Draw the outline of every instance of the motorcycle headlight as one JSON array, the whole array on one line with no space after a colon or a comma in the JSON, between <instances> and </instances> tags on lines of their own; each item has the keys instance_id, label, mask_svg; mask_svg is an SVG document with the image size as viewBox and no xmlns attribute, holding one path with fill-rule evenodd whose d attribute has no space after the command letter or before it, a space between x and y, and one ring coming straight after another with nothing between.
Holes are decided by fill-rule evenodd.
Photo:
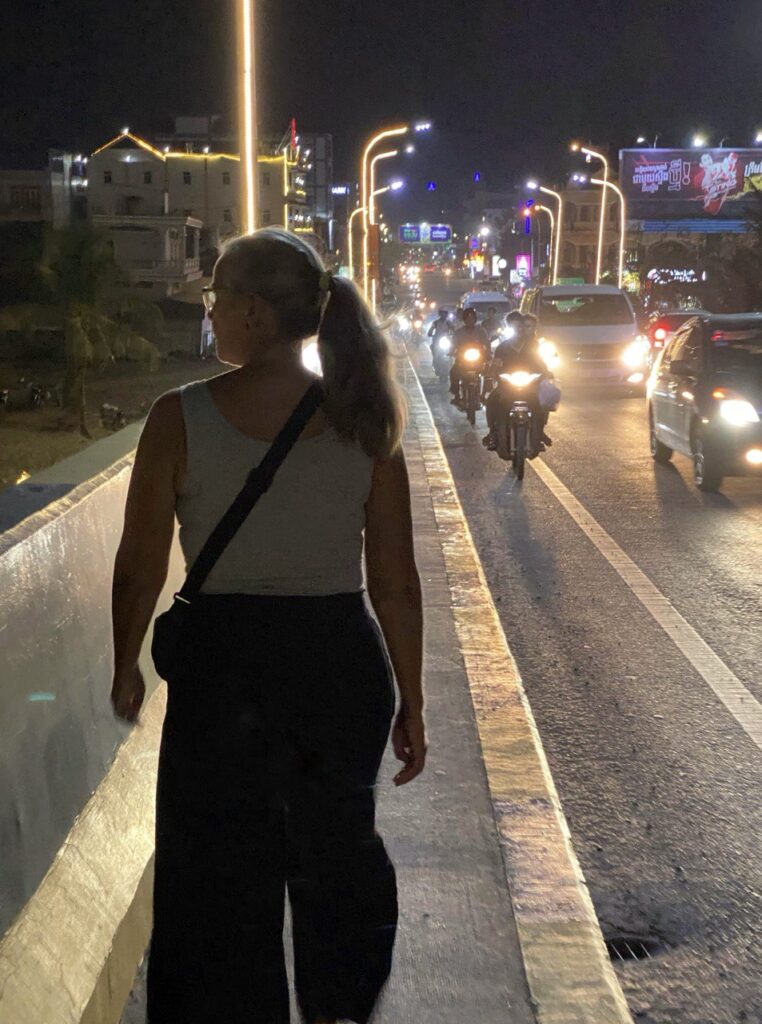
<instances>
[{"instance_id":1,"label":"motorcycle headlight","mask_svg":"<svg viewBox=\"0 0 762 1024\"><path fill-rule=\"evenodd\" d=\"M505 326L500 332L500 337L504 340L509 340L515 337L516 331L514 327L510 326Z\"/></svg>"},{"instance_id":2,"label":"motorcycle headlight","mask_svg":"<svg viewBox=\"0 0 762 1024\"><path fill-rule=\"evenodd\" d=\"M451 351L452 343L449 337L441 337L438 342L438 347L440 351L447 352Z\"/></svg>"},{"instance_id":3,"label":"motorcycle headlight","mask_svg":"<svg viewBox=\"0 0 762 1024\"><path fill-rule=\"evenodd\" d=\"M464 351L463 355L463 359L468 362L473 363L478 361L482 358L482 354L480 350L475 348L469 348Z\"/></svg>"},{"instance_id":4,"label":"motorcycle headlight","mask_svg":"<svg viewBox=\"0 0 762 1024\"><path fill-rule=\"evenodd\" d=\"M420 330L423 324L423 321L417 318L414 322L414 327L419 330Z\"/></svg>"},{"instance_id":5,"label":"motorcycle headlight","mask_svg":"<svg viewBox=\"0 0 762 1024\"><path fill-rule=\"evenodd\" d=\"M733 426L742 426L753 423L759 422L759 416L751 403L745 400L739 399L728 399L720 401L720 416L728 423Z\"/></svg>"},{"instance_id":6,"label":"motorcycle headlight","mask_svg":"<svg viewBox=\"0 0 762 1024\"><path fill-rule=\"evenodd\" d=\"M541 357L550 371L555 370L561 361L560 355L554 343L548 339L541 337L538 342L539 353Z\"/></svg>"},{"instance_id":7,"label":"motorcycle headlight","mask_svg":"<svg viewBox=\"0 0 762 1024\"><path fill-rule=\"evenodd\" d=\"M499 375L501 379L518 389L522 389L535 382L540 379L541 375L536 373L529 373L525 371L515 371L512 373L503 373Z\"/></svg>"},{"instance_id":8,"label":"motorcycle headlight","mask_svg":"<svg viewBox=\"0 0 762 1024\"><path fill-rule=\"evenodd\" d=\"M648 342L641 338L638 338L627 346L624 350L621 357L623 363L627 366L634 369L643 366L646 361L649 348Z\"/></svg>"}]
</instances>

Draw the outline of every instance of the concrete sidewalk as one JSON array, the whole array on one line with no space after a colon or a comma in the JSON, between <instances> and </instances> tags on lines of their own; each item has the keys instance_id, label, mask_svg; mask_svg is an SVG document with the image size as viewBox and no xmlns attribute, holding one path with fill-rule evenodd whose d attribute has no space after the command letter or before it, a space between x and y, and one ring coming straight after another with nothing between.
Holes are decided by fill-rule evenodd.
<instances>
[{"instance_id":1,"label":"concrete sidewalk","mask_svg":"<svg viewBox=\"0 0 762 1024\"><path fill-rule=\"evenodd\" d=\"M498 620L431 415L411 363L403 356L399 365L411 408L405 444L413 497L416 551L424 592L426 721L430 747L425 774L398 790L391 781L399 765L388 747L378 784L378 825L398 873L400 917L393 972L373 1019L379 1024L464 1024L623 1024L631 1018L606 952L517 670ZM144 1024L143 967L121 1024ZM291 980L290 927L288 915L285 942ZM300 1019L292 1000L293 1021Z\"/></svg>"}]
</instances>

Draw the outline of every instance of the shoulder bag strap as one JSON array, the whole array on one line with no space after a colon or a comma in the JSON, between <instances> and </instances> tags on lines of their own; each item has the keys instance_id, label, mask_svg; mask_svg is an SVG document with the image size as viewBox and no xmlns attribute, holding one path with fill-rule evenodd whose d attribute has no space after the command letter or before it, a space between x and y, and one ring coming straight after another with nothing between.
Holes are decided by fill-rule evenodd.
<instances>
[{"instance_id":1,"label":"shoulder bag strap","mask_svg":"<svg viewBox=\"0 0 762 1024\"><path fill-rule=\"evenodd\" d=\"M243 487L228 510L210 535L190 570L180 591L175 594L175 598L187 603L197 594L217 560L260 497L268 490L279 467L322 402L324 397L321 385L316 381L309 388L268 450L261 462L251 470Z\"/></svg>"}]
</instances>

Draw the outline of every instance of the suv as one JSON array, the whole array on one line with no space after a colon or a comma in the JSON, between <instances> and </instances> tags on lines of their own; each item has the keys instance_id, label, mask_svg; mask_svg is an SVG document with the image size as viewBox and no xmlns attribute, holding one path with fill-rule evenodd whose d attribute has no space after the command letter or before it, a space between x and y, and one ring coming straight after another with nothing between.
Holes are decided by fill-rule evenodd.
<instances>
[{"instance_id":1,"label":"suv","mask_svg":"<svg viewBox=\"0 0 762 1024\"><path fill-rule=\"evenodd\" d=\"M693 459L695 484L703 491L714 491L720 488L724 475L744 475L762 468L762 313L697 316L682 325L656 360L647 388L651 454L657 463L667 463L676 449Z\"/></svg>"},{"instance_id":2,"label":"suv","mask_svg":"<svg viewBox=\"0 0 762 1024\"><path fill-rule=\"evenodd\" d=\"M643 386L647 376L650 346L647 338L639 332L635 314L627 296L617 287L606 285L537 286L526 291L521 301L520 312L534 314L538 319L538 340L547 362L565 381L608 385Z\"/></svg>"}]
</instances>

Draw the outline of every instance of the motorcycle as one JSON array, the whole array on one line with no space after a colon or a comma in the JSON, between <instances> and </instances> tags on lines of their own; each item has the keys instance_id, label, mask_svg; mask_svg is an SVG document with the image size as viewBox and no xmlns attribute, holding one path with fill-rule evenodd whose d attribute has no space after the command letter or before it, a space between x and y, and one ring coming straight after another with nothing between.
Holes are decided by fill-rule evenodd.
<instances>
[{"instance_id":1,"label":"motorcycle","mask_svg":"<svg viewBox=\"0 0 762 1024\"><path fill-rule=\"evenodd\" d=\"M480 348L468 346L459 354L461 383L460 406L466 413L469 423L475 425L476 412L482 406L483 378L485 367L484 355Z\"/></svg>"},{"instance_id":2,"label":"motorcycle","mask_svg":"<svg viewBox=\"0 0 762 1024\"><path fill-rule=\"evenodd\" d=\"M451 350L452 352L452 338L448 335L441 335L434 340L432 348L432 361L433 369L440 381L444 382L448 380L452 361Z\"/></svg>"},{"instance_id":3,"label":"motorcycle","mask_svg":"<svg viewBox=\"0 0 762 1024\"><path fill-rule=\"evenodd\" d=\"M500 373L498 384L506 396L495 429L495 450L500 458L511 463L516 480L523 480L526 459L539 450L539 445L533 437L533 421L532 406L536 407L538 400L538 390L542 375L538 373L530 373L523 370L518 370L511 373Z\"/></svg>"}]
</instances>

